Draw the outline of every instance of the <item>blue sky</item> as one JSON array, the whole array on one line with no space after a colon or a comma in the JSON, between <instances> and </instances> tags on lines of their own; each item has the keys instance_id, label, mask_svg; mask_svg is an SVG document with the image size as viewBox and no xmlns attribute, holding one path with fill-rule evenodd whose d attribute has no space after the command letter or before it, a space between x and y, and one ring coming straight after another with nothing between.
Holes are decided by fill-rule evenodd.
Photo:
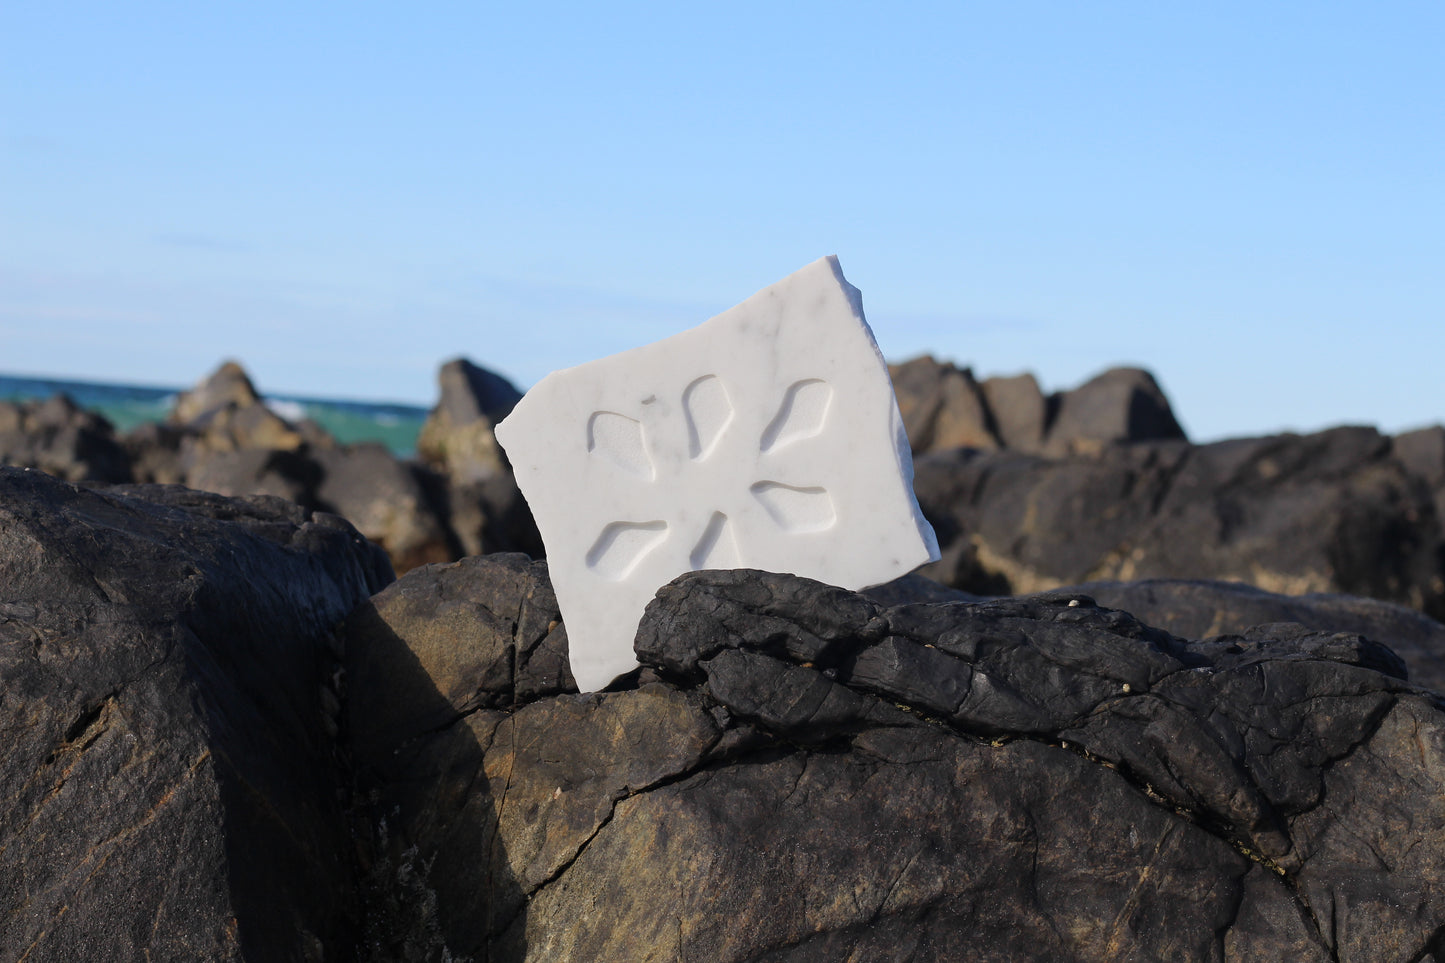
<instances>
[{"instance_id":1,"label":"blue sky","mask_svg":"<svg viewBox=\"0 0 1445 963\"><path fill-rule=\"evenodd\" d=\"M462 354L528 385L548 371L648 342L698 323L823 254L838 254L886 354L897 360L928 351L988 375L1033 371L1048 389L1070 387L1114 363L1150 367L1196 439L1370 422L1391 431L1445 420L1445 5L1434 3L1056 3L639 5L8 2L0 9L0 370L182 386L236 356L264 391L431 402L439 363Z\"/></svg>"}]
</instances>

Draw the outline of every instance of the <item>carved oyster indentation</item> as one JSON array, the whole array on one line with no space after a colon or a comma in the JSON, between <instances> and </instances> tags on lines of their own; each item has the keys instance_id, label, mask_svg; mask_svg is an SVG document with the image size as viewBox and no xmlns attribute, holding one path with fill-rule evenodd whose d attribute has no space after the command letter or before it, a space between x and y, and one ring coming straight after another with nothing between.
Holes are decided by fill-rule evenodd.
<instances>
[{"instance_id":1,"label":"carved oyster indentation","mask_svg":"<svg viewBox=\"0 0 1445 963\"><path fill-rule=\"evenodd\" d=\"M723 381L714 375L706 375L695 380L683 391L683 403L689 438L689 455L694 460L705 460L716 447L718 440L734 418L734 409Z\"/></svg>"},{"instance_id":2,"label":"carved oyster indentation","mask_svg":"<svg viewBox=\"0 0 1445 963\"><path fill-rule=\"evenodd\" d=\"M792 533L821 532L832 528L838 518L831 495L821 486L797 487L774 481L760 481L750 486L751 493L764 507L773 521L786 531Z\"/></svg>"},{"instance_id":3,"label":"carved oyster indentation","mask_svg":"<svg viewBox=\"0 0 1445 963\"><path fill-rule=\"evenodd\" d=\"M742 563L736 542L735 534L727 516L721 512L713 512L705 529L698 542L689 555L689 562L693 570L708 569L727 569L739 567Z\"/></svg>"},{"instance_id":4,"label":"carved oyster indentation","mask_svg":"<svg viewBox=\"0 0 1445 963\"><path fill-rule=\"evenodd\" d=\"M787 390L776 414L765 430L760 441L760 450L764 453L783 448L795 442L821 434L825 428L833 393L831 386L819 379L806 379L792 384Z\"/></svg>"},{"instance_id":5,"label":"carved oyster indentation","mask_svg":"<svg viewBox=\"0 0 1445 963\"><path fill-rule=\"evenodd\" d=\"M600 456L625 471L650 481L655 478L655 468L647 449L643 426L636 419L611 411L597 411L592 413L587 424L587 449L589 453Z\"/></svg>"},{"instance_id":6,"label":"carved oyster indentation","mask_svg":"<svg viewBox=\"0 0 1445 963\"><path fill-rule=\"evenodd\" d=\"M667 537L667 524L660 520L642 522L612 522L604 528L586 555L586 566L601 577L610 581L621 581L627 578L642 559Z\"/></svg>"}]
</instances>

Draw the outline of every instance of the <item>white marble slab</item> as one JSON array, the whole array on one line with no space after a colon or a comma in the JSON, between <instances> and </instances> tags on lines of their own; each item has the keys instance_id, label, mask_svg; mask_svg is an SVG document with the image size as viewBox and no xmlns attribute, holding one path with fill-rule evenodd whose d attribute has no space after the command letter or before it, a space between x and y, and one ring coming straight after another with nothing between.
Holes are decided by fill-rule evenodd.
<instances>
[{"instance_id":1,"label":"white marble slab","mask_svg":"<svg viewBox=\"0 0 1445 963\"><path fill-rule=\"evenodd\" d=\"M864 317L859 291L846 282L835 257L822 258L705 323L667 339L549 375L535 386L496 429L544 540L552 580L568 631L572 671L582 691L597 690L636 666L632 643L642 612L659 587L690 569L748 567L796 574L852 589L888 581L938 557L936 540L912 493L912 459L884 361Z\"/></svg>"}]
</instances>

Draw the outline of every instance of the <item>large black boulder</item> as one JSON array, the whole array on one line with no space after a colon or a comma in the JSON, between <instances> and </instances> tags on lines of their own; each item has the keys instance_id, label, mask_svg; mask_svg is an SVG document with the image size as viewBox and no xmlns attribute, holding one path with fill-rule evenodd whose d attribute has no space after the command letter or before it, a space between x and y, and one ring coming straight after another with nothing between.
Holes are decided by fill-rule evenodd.
<instances>
[{"instance_id":1,"label":"large black boulder","mask_svg":"<svg viewBox=\"0 0 1445 963\"><path fill-rule=\"evenodd\" d=\"M0 790L0 959L29 961L256 960L354 960L363 911L355 882L358 872L339 793L346 784L334 737L340 720L334 625L392 577L384 556L343 520L267 497L232 500L175 487L139 486L89 491L37 471L0 469Z\"/></svg>"}]
</instances>

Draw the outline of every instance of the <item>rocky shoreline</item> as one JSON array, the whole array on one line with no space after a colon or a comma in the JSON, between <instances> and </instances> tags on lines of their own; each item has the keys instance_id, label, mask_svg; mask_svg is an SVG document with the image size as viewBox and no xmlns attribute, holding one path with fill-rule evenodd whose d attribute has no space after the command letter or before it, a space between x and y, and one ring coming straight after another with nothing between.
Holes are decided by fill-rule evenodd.
<instances>
[{"instance_id":1,"label":"rocky shoreline","mask_svg":"<svg viewBox=\"0 0 1445 963\"><path fill-rule=\"evenodd\" d=\"M1020 395L937 364L938 404L897 385L918 458L918 493L946 548L932 581L915 574L860 595L791 576L745 571L689 573L659 591L636 636L640 669L604 692L578 695L566 666L566 632L542 562L528 520L488 432L509 402L505 388L456 362L418 463L343 445L270 414L239 369L223 368L180 404L172 423L119 438L63 401L0 409L0 473L0 724L9 736L0 761L0 958L21 960L896 960L1445 960L1445 629L1440 626L1442 430L1388 438L1364 428L1191 447L1151 380L1117 372L1043 404L1036 437L998 399ZM964 430L970 405L985 432L971 449L929 447Z\"/></svg>"},{"instance_id":2,"label":"rocky shoreline","mask_svg":"<svg viewBox=\"0 0 1445 963\"><path fill-rule=\"evenodd\" d=\"M306 508L341 514L386 550L398 571L496 550L542 554L540 538L490 430L522 395L501 377L458 358L439 370L440 398L420 433L417 459L400 459L378 443L340 444L313 421L290 422L267 406L242 367L229 361L178 398L168 419L118 436L104 418L79 408L63 396L30 403L0 403L0 463L39 469L74 482L174 484L231 496L261 494L280 496Z\"/></svg>"}]
</instances>

